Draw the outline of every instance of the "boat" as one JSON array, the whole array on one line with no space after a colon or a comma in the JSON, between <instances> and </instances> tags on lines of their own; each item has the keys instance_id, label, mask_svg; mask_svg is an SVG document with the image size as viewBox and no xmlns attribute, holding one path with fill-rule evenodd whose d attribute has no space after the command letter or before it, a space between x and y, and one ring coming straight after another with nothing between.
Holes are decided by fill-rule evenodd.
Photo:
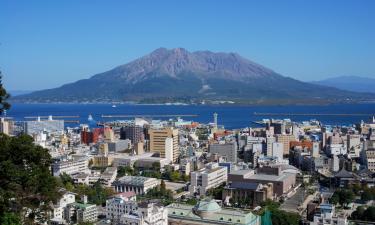
<instances>
[{"instance_id":1,"label":"boat","mask_svg":"<svg viewBox=\"0 0 375 225\"><path fill-rule=\"evenodd\" d=\"M93 121L93 118L91 114L88 116L88 121Z\"/></svg>"},{"instance_id":2,"label":"boat","mask_svg":"<svg viewBox=\"0 0 375 225\"><path fill-rule=\"evenodd\" d=\"M114 105L112 105L112 108L116 108L117 107L114 103Z\"/></svg>"}]
</instances>

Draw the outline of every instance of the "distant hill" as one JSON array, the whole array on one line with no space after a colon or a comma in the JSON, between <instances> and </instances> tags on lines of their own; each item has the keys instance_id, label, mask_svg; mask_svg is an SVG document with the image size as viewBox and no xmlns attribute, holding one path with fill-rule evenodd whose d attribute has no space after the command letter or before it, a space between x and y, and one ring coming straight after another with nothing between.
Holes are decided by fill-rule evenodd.
<instances>
[{"instance_id":1,"label":"distant hill","mask_svg":"<svg viewBox=\"0 0 375 225\"><path fill-rule=\"evenodd\" d=\"M375 79L371 78L356 76L339 76L337 77L330 78L323 80L317 81L313 81L312 83L325 86L333 87L344 90L358 92L362 92L375 93Z\"/></svg>"},{"instance_id":2,"label":"distant hill","mask_svg":"<svg viewBox=\"0 0 375 225\"><path fill-rule=\"evenodd\" d=\"M208 51L202 51L190 52L182 48L170 49L160 48L147 55L103 73L97 74L88 79L81 80L52 89L37 91L30 94L15 97L12 101L35 102L96 102L129 101L141 103L189 102L199 102L203 100L207 102L222 101L233 101L237 103L250 104L319 103L368 100L373 95L356 93L299 81L279 74L263 66L246 59L235 53L216 53Z\"/></svg>"},{"instance_id":3,"label":"distant hill","mask_svg":"<svg viewBox=\"0 0 375 225\"><path fill-rule=\"evenodd\" d=\"M22 90L9 90L8 92L11 96L15 96L28 94L33 92L34 91Z\"/></svg>"}]
</instances>

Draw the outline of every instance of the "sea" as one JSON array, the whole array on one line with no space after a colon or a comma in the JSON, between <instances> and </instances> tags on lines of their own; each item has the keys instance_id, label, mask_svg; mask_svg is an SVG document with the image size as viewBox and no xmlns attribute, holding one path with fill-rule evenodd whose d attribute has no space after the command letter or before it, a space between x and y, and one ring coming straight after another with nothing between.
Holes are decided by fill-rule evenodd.
<instances>
[{"instance_id":1,"label":"sea","mask_svg":"<svg viewBox=\"0 0 375 225\"><path fill-rule=\"evenodd\" d=\"M208 123L213 122L213 114L218 113L218 124L223 126L228 129L233 129L257 126L257 122L263 119L290 119L294 121L300 122L312 120L318 120L327 125L342 125L349 126L364 121L370 121L371 115L375 115L375 104L348 104L326 105L303 105L269 106L245 106L223 105L152 105L120 104L116 105L108 104L26 104L14 103L9 111L7 111L7 117L11 117L16 121L21 121L33 119L38 116L77 116L77 118L68 118L65 120L75 120L83 124L91 124L113 120L128 120L132 118L114 118L118 115L132 116L136 115L154 119L162 119L166 120L170 119L162 116L169 115L171 119L175 118L179 115L186 115L181 119L192 121L196 121L202 123ZM68 124L67 122L66 126L73 127L79 126L77 123ZM115 116L112 118L103 118L102 115L110 115ZM88 120L91 114L93 120Z\"/></svg>"}]
</instances>

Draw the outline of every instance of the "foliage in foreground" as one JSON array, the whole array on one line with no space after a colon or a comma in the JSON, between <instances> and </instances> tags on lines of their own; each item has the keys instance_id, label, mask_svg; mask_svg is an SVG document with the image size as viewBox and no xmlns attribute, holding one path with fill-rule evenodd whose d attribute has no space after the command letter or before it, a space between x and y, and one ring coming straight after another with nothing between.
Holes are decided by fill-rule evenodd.
<instances>
[{"instance_id":1,"label":"foliage in foreground","mask_svg":"<svg viewBox=\"0 0 375 225\"><path fill-rule=\"evenodd\" d=\"M25 135L17 137L9 137L0 133L0 221L5 224L10 223L17 224L19 220L24 224L33 224L36 218L41 221L46 221L50 202L56 202L59 196L57 189L57 180L50 174L51 157L47 150L39 146L34 145L32 137Z\"/></svg>"}]
</instances>

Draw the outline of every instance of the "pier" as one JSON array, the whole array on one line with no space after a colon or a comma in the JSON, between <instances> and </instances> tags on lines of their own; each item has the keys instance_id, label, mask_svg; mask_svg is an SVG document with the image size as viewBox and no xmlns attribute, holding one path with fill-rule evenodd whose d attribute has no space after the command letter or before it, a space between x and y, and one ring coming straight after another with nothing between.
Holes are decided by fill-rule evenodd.
<instances>
[{"instance_id":1,"label":"pier","mask_svg":"<svg viewBox=\"0 0 375 225\"><path fill-rule=\"evenodd\" d=\"M105 118L127 118L144 117L149 118L156 117L163 118L168 117L166 118L175 117L196 117L199 115L195 114L172 114L168 115L168 114L166 115L103 115L100 117Z\"/></svg>"},{"instance_id":2,"label":"pier","mask_svg":"<svg viewBox=\"0 0 375 225\"><path fill-rule=\"evenodd\" d=\"M55 116L51 115L53 119L54 118L80 118L80 116L76 115L61 116L63 115ZM42 119L49 118L49 116L26 116L23 118L28 119L35 119L40 118Z\"/></svg>"},{"instance_id":3,"label":"pier","mask_svg":"<svg viewBox=\"0 0 375 225\"><path fill-rule=\"evenodd\" d=\"M375 114L361 113L266 113L268 112L262 113L254 112L253 115L260 116L372 116Z\"/></svg>"}]
</instances>

